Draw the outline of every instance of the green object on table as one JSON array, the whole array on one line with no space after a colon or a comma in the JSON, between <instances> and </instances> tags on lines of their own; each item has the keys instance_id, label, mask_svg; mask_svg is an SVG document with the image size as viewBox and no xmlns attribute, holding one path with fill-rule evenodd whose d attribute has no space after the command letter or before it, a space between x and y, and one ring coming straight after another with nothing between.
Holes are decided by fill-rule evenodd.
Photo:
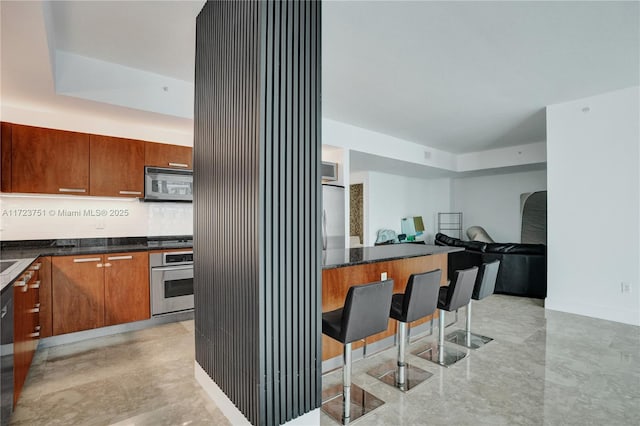
<instances>
[{"instance_id":1,"label":"green object on table","mask_svg":"<svg viewBox=\"0 0 640 426\"><path fill-rule=\"evenodd\" d=\"M413 235L409 235L411 236L407 236L406 240L409 241L415 241L415 236Z\"/></svg>"}]
</instances>

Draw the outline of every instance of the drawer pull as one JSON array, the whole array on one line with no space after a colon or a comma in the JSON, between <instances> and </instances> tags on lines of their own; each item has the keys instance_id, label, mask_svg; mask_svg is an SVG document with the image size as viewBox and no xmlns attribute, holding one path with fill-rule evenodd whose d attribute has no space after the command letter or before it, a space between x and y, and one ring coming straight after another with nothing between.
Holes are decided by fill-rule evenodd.
<instances>
[{"instance_id":1,"label":"drawer pull","mask_svg":"<svg viewBox=\"0 0 640 426\"><path fill-rule=\"evenodd\" d=\"M32 265L30 268L30 270L35 271L37 271L41 269L41 263L39 263Z\"/></svg>"},{"instance_id":2,"label":"drawer pull","mask_svg":"<svg viewBox=\"0 0 640 426\"><path fill-rule=\"evenodd\" d=\"M80 188L59 188L59 192L68 193L85 193L86 191L86 189Z\"/></svg>"},{"instance_id":3,"label":"drawer pull","mask_svg":"<svg viewBox=\"0 0 640 426\"><path fill-rule=\"evenodd\" d=\"M40 331L41 328L40 325L38 325L35 327L35 331Z\"/></svg>"},{"instance_id":4,"label":"drawer pull","mask_svg":"<svg viewBox=\"0 0 640 426\"><path fill-rule=\"evenodd\" d=\"M14 283L14 287L23 287L27 285L27 280L23 278L22 280L17 281Z\"/></svg>"},{"instance_id":5,"label":"drawer pull","mask_svg":"<svg viewBox=\"0 0 640 426\"><path fill-rule=\"evenodd\" d=\"M111 263L105 263L104 266L107 267L111 267L112 266Z\"/></svg>"},{"instance_id":6,"label":"drawer pull","mask_svg":"<svg viewBox=\"0 0 640 426\"><path fill-rule=\"evenodd\" d=\"M129 260L133 259L133 257L132 255L129 255L125 256L112 256L107 258L107 260Z\"/></svg>"},{"instance_id":7,"label":"drawer pull","mask_svg":"<svg viewBox=\"0 0 640 426\"><path fill-rule=\"evenodd\" d=\"M32 283L29 287L33 289L39 289L40 287L41 281L40 280L36 281L33 285Z\"/></svg>"},{"instance_id":8,"label":"drawer pull","mask_svg":"<svg viewBox=\"0 0 640 426\"><path fill-rule=\"evenodd\" d=\"M120 192L119 190L119 194L124 195L140 195L142 194L141 191L125 191L121 190Z\"/></svg>"},{"instance_id":9,"label":"drawer pull","mask_svg":"<svg viewBox=\"0 0 640 426\"><path fill-rule=\"evenodd\" d=\"M94 258L77 258L73 260L75 264L76 263L82 263L93 262L97 262L101 261L101 259L100 257L96 257Z\"/></svg>"},{"instance_id":10,"label":"drawer pull","mask_svg":"<svg viewBox=\"0 0 640 426\"><path fill-rule=\"evenodd\" d=\"M176 167L187 168L189 167L188 164L180 163L169 162L168 165L172 167Z\"/></svg>"},{"instance_id":11,"label":"drawer pull","mask_svg":"<svg viewBox=\"0 0 640 426\"><path fill-rule=\"evenodd\" d=\"M36 332L29 334L29 337L32 338L37 338L41 335L40 334L39 332Z\"/></svg>"},{"instance_id":12,"label":"drawer pull","mask_svg":"<svg viewBox=\"0 0 640 426\"><path fill-rule=\"evenodd\" d=\"M95 266L98 268L102 268L104 265L101 263L99 263Z\"/></svg>"},{"instance_id":13,"label":"drawer pull","mask_svg":"<svg viewBox=\"0 0 640 426\"><path fill-rule=\"evenodd\" d=\"M33 307L35 308L28 309L27 312L30 313L39 313L40 311L39 307Z\"/></svg>"}]
</instances>

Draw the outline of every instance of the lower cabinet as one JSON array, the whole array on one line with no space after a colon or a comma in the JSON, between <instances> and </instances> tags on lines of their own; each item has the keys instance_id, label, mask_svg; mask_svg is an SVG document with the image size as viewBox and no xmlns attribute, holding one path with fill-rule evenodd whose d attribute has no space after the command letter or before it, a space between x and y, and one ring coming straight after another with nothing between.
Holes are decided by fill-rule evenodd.
<instances>
[{"instance_id":1,"label":"lower cabinet","mask_svg":"<svg viewBox=\"0 0 640 426\"><path fill-rule=\"evenodd\" d=\"M148 254L144 252L118 253L105 255L63 256L52 258L52 310L53 335L57 335L150 318L149 303Z\"/></svg>"},{"instance_id":2,"label":"lower cabinet","mask_svg":"<svg viewBox=\"0 0 640 426\"><path fill-rule=\"evenodd\" d=\"M13 309L14 315L13 366L14 377L13 398L14 407L20 395L39 340L40 331L39 316L39 289L40 285L39 274L41 263L36 260L14 283Z\"/></svg>"},{"instance_id":3,"label":"lower cabinet","mask_svg":"<svg viewBox=\"0 0 640 426\"><path fill-rule=\"evenodd\" d=\"M150 318L150 298L148 252L143 252L105 255L104 281L105 301L105 325L113 325L142 320Z\"/></svg>"}]
</instances>

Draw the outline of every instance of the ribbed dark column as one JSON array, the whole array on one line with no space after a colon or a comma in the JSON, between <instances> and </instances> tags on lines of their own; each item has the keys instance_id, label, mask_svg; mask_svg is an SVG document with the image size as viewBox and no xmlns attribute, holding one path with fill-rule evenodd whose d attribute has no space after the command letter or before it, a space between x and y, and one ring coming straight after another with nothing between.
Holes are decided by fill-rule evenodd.
<instances>
[{"instance_id":1,"label":"ribbed dark column","mask_svg":"<svg viewBox=\"0 0 640 426\"><path fill-rule=\"evenodd\" d=\"M278 425L319 407L321 361L319 235L320 183L318 171L320 143L320 3L291 1L263 2L239 1L208 1L198 17L196 52L194 165L194 215L196 360L253 424Z\"/></svg>"}]
</instances>

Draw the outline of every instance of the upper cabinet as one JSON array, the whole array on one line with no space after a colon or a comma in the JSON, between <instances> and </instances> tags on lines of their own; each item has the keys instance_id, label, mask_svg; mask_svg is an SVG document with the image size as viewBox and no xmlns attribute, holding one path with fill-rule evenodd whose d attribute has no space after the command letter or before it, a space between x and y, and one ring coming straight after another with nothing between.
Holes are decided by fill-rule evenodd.
<instances>
[{"instance_id":1,"label":"upper cabinet","mask_svg":"<svg viewBox=\"0 0 640 426\"><path fill-rule=\"evenodd\" d=\"M117 197L144 197L144 166L188 169L192 169L192 148L188 147L121 138L35 127L2 122L0 145L1 162L0 191L5 192L83 195Z\"/></svg>"},{"instance_id":2,"label":"upper cabinet","mask_svg":"<svg viewBox=\"0 0 640 426\"><path fill-rule=\"evenodd\" d=\"M183 168L188 169L192 169L192 147L181 146L158 143L147 142L145 148L145 165L156 167Z\"/></svg>"},{"instance_id":3,"label":"upper cabinet","mask_svg":"<svg viewBox=\"0 0 640 426\"><path fill-rule=\"evenodd\" d=\"M18 125L11 125L11 191L25 193L43 193L89 195L89 162L90 148L89 135L80 133Z\"/></svg>"},{"instance_id":4,"label":"upper cabinet","mask_svg":"<svg viewBox=\"0 0 640 426\"><path fill-rule=\"evenodd\" d=\"M144 192L145 141L109 137L105 136L90 135L90 188L89 195L100 196L131 197L141 197Z\"/></svg>"}]
</instances>

